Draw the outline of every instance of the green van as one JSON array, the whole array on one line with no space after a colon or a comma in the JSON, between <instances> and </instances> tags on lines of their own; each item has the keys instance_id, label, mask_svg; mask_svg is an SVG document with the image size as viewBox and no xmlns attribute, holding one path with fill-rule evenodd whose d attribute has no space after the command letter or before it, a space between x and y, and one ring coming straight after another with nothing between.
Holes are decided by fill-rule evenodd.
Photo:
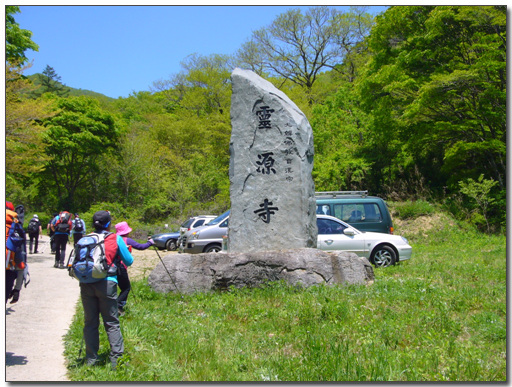
<instances>
[{"instance_id":1,"label":"green van","mask_svg":"<svg viewBox=\"0 0 512 387\"><path fill-rule=\"evenodd\" d=\"M386 202L381 198L373 196L368 196L368 191L330 191L326 192L316 192L315 195L317 208L316 213L330 215L335 217L347 223L361 231L367 231L393 234L393 229L392 220Z\"/></svg>"}]
</instances>

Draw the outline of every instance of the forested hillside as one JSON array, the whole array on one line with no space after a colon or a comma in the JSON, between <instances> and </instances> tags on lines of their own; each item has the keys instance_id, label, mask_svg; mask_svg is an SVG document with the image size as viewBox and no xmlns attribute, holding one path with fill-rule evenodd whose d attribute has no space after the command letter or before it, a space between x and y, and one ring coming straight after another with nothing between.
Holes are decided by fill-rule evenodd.
<instances>
[{"instance_id":1,"label":"forested hillside","mask_svg":"<svg viewBox=\"0 0 512 387\"><path fill-rule=\"evenodd\" d=\"M305 112L314 130L315 150L314 178L317 191L363 189L390 200L427 200L443 204L458 217L471 220L477 227L489 232L504 231L506 217L506 6L394 6L375 18L359 7L344 13L329 7L311 7L307 13L292 9L248 37L235 56L220 53L205 57L193 53L181 62L181 72L166 80L155 81L150 92L140 92L114 100L95 95L72 95L61 88L64 82L49 65L37 84L23 76L26 49L38 49L31 39L30 26L20 26L14 21L19 7L7 6L6 11L6 199L30 209L50 213L63 209L82 212L95 208L110 209L116 217L152 223L178 220L201 213L219 213L229 207L230 75L235 66L253 70L285 92Z\"/></svg>"}]
</instances>

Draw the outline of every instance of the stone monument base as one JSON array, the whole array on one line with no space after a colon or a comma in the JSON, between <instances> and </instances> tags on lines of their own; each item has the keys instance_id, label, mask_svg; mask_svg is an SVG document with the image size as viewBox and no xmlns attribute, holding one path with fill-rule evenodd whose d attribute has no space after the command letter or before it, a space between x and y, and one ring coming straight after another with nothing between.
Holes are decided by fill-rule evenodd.
<instances>
[{"instance_id":1,"label":"stone monument base","mask_svg":"<svg viewBox=\"0 0 512 387\"><path fill-rule=\"evenodd\" d=\"M164 268L161 261L150 274L148 281L153 290L160 293L175 292L186 294L219 290L225 290L231 287L239 288L244 287L256 287L266 282L283 280L290 284L305 287L322 284L371 284L375 280L373 268L367 259L352 253L333 251L329 252L311 248L300 249L239 253L169 254L162 258L166 268Z\"/></svg>"}]
</instances>

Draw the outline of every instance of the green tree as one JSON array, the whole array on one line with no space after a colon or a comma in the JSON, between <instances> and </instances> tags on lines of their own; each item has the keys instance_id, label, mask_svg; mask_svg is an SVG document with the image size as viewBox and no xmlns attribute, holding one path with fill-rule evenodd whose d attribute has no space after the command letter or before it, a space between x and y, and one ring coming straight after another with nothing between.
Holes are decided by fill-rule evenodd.
<instances>
[{"instance_id":1,"label":"green tree","mask_svg":"<svg viewBox=\"0 0 512 387\"><path fill-rule=\"evenodd\" d=\"M347 82L340 86L336 94L327 99L325 103L313 106L312 123L315 141L315 164L313 174L317 190L360 190L367 189L366 184L367 177L370 172L370 166L368 160L359 151L364 140L365 124L367 117L357 106L353 90L354 84Z\"/></svg>"},{"instance_id":2,"label":"green tree","mask_svg":"<svg viewBox=\"0 0 512 387\"><path fill-rule=\"evenodd\" d=\"M6 20L6 27L5 31L6 39L6 61L22 65L26 63L28 59L25 54L25 51L30 49L34 51L38 51L39 46L31 40L32 32L21 28L14 18L14 14L20 13L19 6L5 6Z\"/></svg>"},{"instance_id":3,"label":"green tree","mask_svg":"<svg viewBox=\"0 0 512 387\"><path fill-rule=\"evenodd\" d=\"M476 205L476 212L477 216L472 220L476 223L479 223L479 217L483 217L486 224L487 232L491 231L488 214L489 208L495 201L495 198L490 194L493 187L497 185L497 181L485 179L482 173L476 181L471 178L464 181L460 181L459 184L461 193L472 199Z\"/></svg>"},{"instance_id":4,"label":"green tree","mask_svg":"<svg viewBox=\"0 0 512 387\"><path fill-rule=\"evenodd\" d=\"M98 180L99 164L103 156L109 154L117 148L117 143L120 137L120 130L113 116L100 108L97 100L86 97L78 97L60 98L56 97L56 115L43 121L45 128L44 142L46 146L46 153L49 159L45 164L41 176L41 190L56 195L57 201L54 205L71 210L88 208L91 202L97 198L98 193L106 188L97 185Z\"/></svg>"},{"instance_id":5,"label":"green tree","mask_svg":"<svg viewBox=\"0 0 512 387\"><path fill-rule=\"evenodd\" d=\"M352 12L345 14L328 7L312 7L307 10L304 15L300 9L292 9L281 15L267 27L262 28L254 32L250 40L242 46L238 53L238 58L241 65L258 71L262 76L264 72L271 76L276 76L294 83L310 92L321 71L328 69L337 69L336 65L340 64L344 59L364 38L369 31L373 19L363 12ZM309 103L314 103L311 97Z\"/></svg>"},{"instance_id":6,"label":"green tree","mask_svg":"<svg viewBox=\"0 0 512 387\"><path fill-rule=\"evenodd\" d=\"M33 99L28 97L35 87L27 78L23 77L23 72L28 66L13 65L8 63L6 67L5 114L6 173L16 174L18 178L39 170L44 159L44 147L41 134L44 129L41 125L41 120L56 113L51 113L52 101L48 99Z\"/></svg>"},{"instance_id":7,"label":"green tree","mask_svg":"<svg viewBox=\"0 0 512 387\"><path fill-rule=\"evenodd\" d=\"M52 111L53 101L46 98L33 99L28 97L35 87L22 73L29 66L20 66L16 64L7 63L5 79L5 149L6 195L12 202L28 204L39 196L34 188L37 182L33 177L36 172L40 171L46 160L45 147L42 141L42 136L44 129L40 121L56 113Z\"/></svg>"},{"instance_id":8,"label":"green tree","mask_svg":"<svg viewBox=\"0 0 512 387\"><path fill-rule=\"evenodd\" d=\"M186 59L181 62L182 71L174 76L169 80L154 82L152 89L167 98L170 106L193 111L199 116L210 113L228 116L230 107L230 98L231 94L230 77L233 66L231 56L213 54L209 56L203 56L196 54L191 54Z\"/></svg>"},{"instance_id":9,"label":"green tree","mask_svg":"<svg viewBox=\"0 0 512 387\"><path fill-rule=\"evenodd\" d=\"M505 188L506 131L506 8L497 6L394 6L378 17L369 39L372 57L358 86L364 110L371 114L369 140L365 145L368 152L373 151L374 158L371 162L379 176L384 176L388 183L399 177L400 169L405 166L407 174L416 168L439 193L447 185L456 191L458 181L471 177L475 178L481 174L496 180L501 188Z\"/></svg>"},{"instance_id":10,"label":"green tree","mask_svg":"<svg viewBox=\"0 0 512 387\"><path fill-rule=\"evenodd\" d=\"M47 65L43 71L42 74L38 74L40 85L39 89L37 90L37 94L40 95L47 92L53 93L60 97L64 97L68 95L70 91L70 89L61 83L61 76L59 76L53 68Z\"/></svg>"}]
</instances>

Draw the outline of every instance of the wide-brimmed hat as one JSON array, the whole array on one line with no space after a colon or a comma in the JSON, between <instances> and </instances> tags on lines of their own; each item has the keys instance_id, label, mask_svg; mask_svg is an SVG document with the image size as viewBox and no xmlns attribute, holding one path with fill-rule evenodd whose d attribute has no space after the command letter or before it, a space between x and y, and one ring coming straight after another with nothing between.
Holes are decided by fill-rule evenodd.
<instances>
[{"instance_id":1,"label":"wide-brimmed hat","mask_svg":"<svg viewBox=\"0 0 512 387\"><path fill-rule=\"evenodd\" d=\"M132 230L127 223L128 222L123 221L115 225L117 235L124 235L129 234Z\"/></svg>"},{"instance_id":2,"label":"wide-brimmed hat","mask_svg":"<svg viewBox=\"0 0 512 387\"><path fill-rule=\"evenodd\" d=\"M111 216L109 212L107 211L102 210L97 212L93 215L93 223L95 228L102 228L106 229L109 225L111 221Z\"/></svg>"},{"instance_id":3,"label":"wide-brimmed hat","mask_svg":"<svg viewBox=\"0 0 512 387\"><path fill-rule=\"evenodd\" d=\"M36 214L32 217L37 218L38 218L38 215Z\"/></svg>"}]
</instances>

